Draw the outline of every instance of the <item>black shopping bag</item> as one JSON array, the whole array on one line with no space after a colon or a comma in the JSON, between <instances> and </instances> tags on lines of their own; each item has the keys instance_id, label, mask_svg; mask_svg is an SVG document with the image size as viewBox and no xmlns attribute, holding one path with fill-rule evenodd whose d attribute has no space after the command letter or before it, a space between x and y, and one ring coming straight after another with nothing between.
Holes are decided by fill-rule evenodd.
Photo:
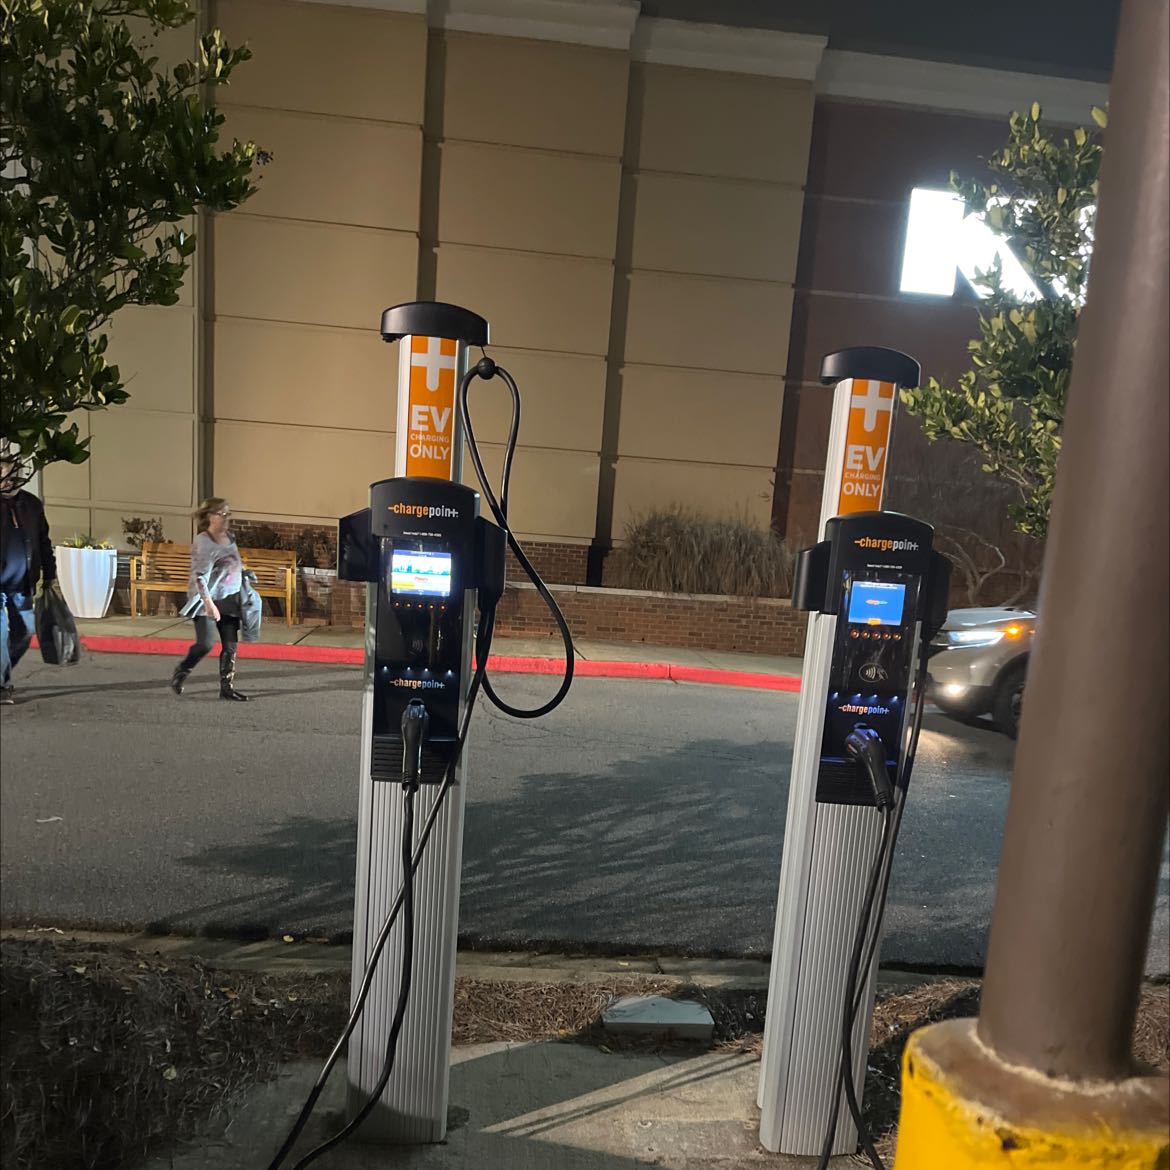
<instances>
[{"instance_id":1,"label":"black shopping bag","mask_svg":"<svg viewBox=\"0 0 1170 1170\"><path fill-rule=\"evenodd\" d=\"M55 665L76 664L81 658L81 644L73 616L56 585L39 591L34 604L35 626L42 658L45 663Z\"/></svg>"}]
</instances>

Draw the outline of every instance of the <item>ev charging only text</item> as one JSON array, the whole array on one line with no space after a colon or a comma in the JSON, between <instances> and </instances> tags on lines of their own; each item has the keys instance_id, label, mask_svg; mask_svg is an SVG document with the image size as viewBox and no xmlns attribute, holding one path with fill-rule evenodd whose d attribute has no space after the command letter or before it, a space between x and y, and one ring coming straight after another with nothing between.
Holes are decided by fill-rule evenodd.
<instances>
[{"instance_id":1,"label":"ev charging only text","mask_svg":"<svg viewBox=\"0 0 1170 1170\"><path fill-rule=\"evenodd\" d=\"M409 453L411 458L421 458L446 460L450 451L450 442L444 441L452 411L450 407L441 408L422 404L412 404L410 410L410 427L412 434L424 435L432 441L413 439L410 444Z\"/></svg>"},{"instance_id":2,"label":"ev charging only text","mask_svg":"<svg viewBox=\"0 0 1170 1170\"><path fill-rule=\"evenodd\" d=\"M847 472L861 473L855 477L847 476L841 483L842 494L878 499L882 490L882 480L881 471L885 457L885 446L873 447L863 444L848 444L845 453L845 468Z\"/></svg>"}]
</instances>

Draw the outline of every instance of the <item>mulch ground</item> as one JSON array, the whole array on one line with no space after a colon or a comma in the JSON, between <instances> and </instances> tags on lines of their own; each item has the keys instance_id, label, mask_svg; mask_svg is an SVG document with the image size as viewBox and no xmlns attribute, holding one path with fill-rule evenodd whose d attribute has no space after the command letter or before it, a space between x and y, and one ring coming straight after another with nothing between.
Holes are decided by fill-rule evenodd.
<instances>
[{"instance_id":1,"label":"mulch ground","mask_svg":"<svg viewBox=\"0 0 1170 1170\"><path fill-rule=\"evenodd\" d=\"M348 1016L349 974L271 975L212 968L192 959L160 956L126 948L70 942L6 940L0 943L0 1072L4 1081L0 1116L0 1164L8 1170L131 1170L152 1154L196 1136L218 1111L227 1111L249 1086L272 1075L285 1060L325 1056ZM600 1015L611 997L640 992L703 1000L716 1020L715 1044L753 1052L761 1043L766 996L753 990L697 988L667 977L631 977L579 984L516 983L457 980L453 1037L456 1044L490 1041L561 1040L620 1047L600 1026ZM977 1013L978 983L944 979L883 997L875 1009L865 1111L885 1153L893 1153L902 1047L911 1031L927 1022ZM1134 1046L1137 1058L1154 1070L1170 1071L1170 998L1165 985L1145 989Z\"/></svg>"}]
</instances>

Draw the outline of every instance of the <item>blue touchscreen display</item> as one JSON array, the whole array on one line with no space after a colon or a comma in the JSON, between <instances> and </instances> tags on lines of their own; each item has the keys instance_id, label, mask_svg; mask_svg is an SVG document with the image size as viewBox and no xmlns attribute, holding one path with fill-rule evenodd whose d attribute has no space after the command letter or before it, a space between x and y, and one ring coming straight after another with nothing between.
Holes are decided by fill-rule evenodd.
<instances>
[{"instance_id":1,"label":"blue touchscreen display","mask_svg":"<svg viewBox=\"0 0 1170 1170\"><path fill-rule=\"evenodd\" d=\"M854 581L851 589L847 621L851 623L869 625L898 625L902 623L906 588L905 584L873 581Z\"/></svg>"}]
</instances>

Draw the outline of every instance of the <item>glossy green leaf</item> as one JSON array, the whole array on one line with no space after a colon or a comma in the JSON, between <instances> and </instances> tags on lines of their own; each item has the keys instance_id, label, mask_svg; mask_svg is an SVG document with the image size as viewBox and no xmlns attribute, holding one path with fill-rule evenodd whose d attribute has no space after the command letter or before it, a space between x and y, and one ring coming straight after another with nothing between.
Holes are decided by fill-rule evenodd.
<instances>
[{"instance_id":1,"label":"glossy green leaf","mask_svg":"<svg viewBox=\"0 0 1170 1170\"><path fill-rule=\"evenodd\" d=\"M200 39L211 51L165 72L151 48L167 31L189 25L195 15L195 0L0 0L4 27L4 65L0 88L6 149L30 163L20 185L0 178L0 291L7 311L0 315L0 344L4 352L5 392L0 398L0 438L14 442L35 467L60 459L85 460L88 444L63 427L72 412L112 407L128 400L117 367L106 364L106 329L126 304L175 304L196 242L192 236L167 234L166 225L183 222L199 211L227 212L251 196L255 150L218 141L222 120L210 100L250 52L228 46L216 31ZM31 258L22 245L28 239L43 241L39 255Z\"/></svg>"},{"instance_id":2,"label":"glossy green leaf","mask_svg":"<svg viewBox=\"0 0 1170 1170\"><path fill-rule=\"evenodd\" d=\"M1004 286L998 263L979 277L978 330L967 346L970 366L950 385L929 377L918 394L904 399L907 411L918 417L929 440L959 442L978 452L984 472L1008 482L1019 495L1009 514L1021 533L1042 536L1046 530L1080 310L1084 302L1095 223L1095 205L1101 156L1100 138L1081 127L1066 136L1049 134L1035 103L1027 116L1015 113L1009 120L1006 144L988 156L989 176L952 175L952 186L971 213L982 214L993 231L999 232L1043 295L1039 301L1021 303ZM1104 111L1094 111L1094 124L1105 127Z\"/></svg>"}]
</instances>

